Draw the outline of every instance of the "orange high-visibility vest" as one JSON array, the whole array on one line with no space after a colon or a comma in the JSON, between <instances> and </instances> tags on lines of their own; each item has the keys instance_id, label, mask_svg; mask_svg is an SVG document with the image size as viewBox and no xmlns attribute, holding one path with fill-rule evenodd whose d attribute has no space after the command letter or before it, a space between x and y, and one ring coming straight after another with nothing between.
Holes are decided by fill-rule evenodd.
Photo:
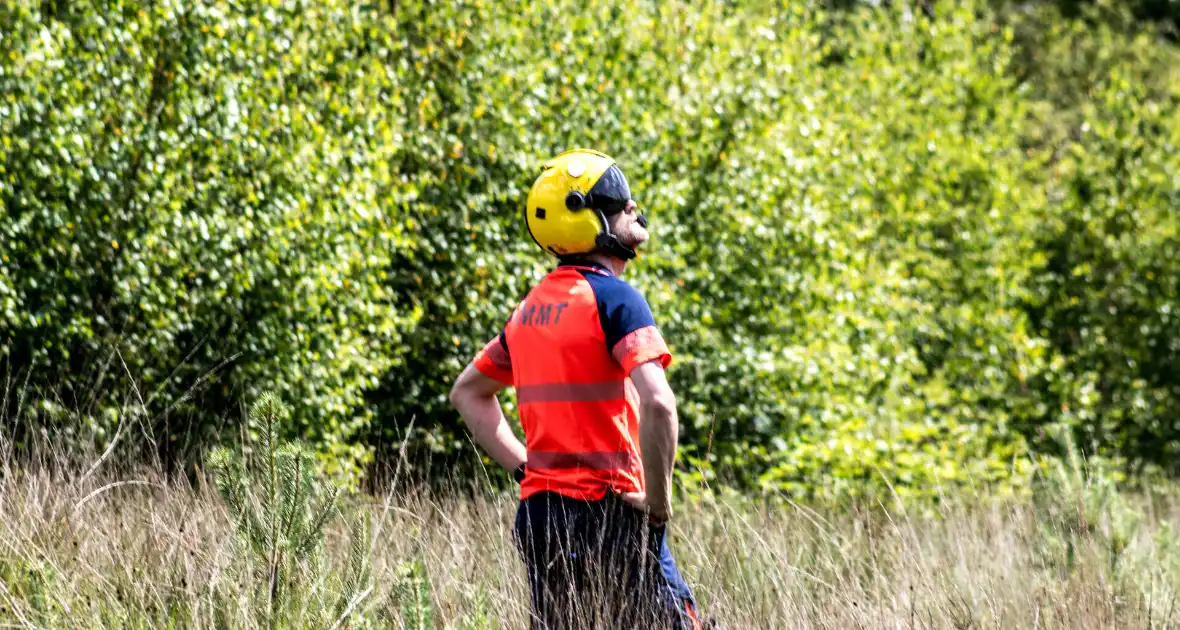
<instances>
[{"instance_id":1,"label":"orange high-visibility vest","mask_svg":"<svg viewBox=\"0 0 1180 630\"><path fill-rule=\"evenodd\" d=\"M501 335L488 343L476 358L475 365L484 374L515 387L527 452L526 473L521 485L521 500L541 491L551 491L582 500L599 500L608 492L637 492L645 488L639 448L639 396L628 375L637 365L658 360L666 368L672 358L654 322L648 303L635 289L596 263L565 261L545 277L517 307Z\"/></svg>"}]
</instances>

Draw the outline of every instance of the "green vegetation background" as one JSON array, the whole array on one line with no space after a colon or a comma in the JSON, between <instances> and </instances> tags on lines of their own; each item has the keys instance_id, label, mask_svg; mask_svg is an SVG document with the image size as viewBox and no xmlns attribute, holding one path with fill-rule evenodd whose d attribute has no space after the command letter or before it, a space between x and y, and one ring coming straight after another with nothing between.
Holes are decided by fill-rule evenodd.
<instances>
[{"instance_id":1,"label":"green vegetation background","mask_svg":"<svg viewBox=\"0 0 1180 630\"><path fill-rule=\"evenodd\" d=\"M677 360L670 373L681 406L683 480L780 491L802 498L856 497L888 490L919 498L962 486L1021 491L1038 456L1057 457L1069 443L1130 473L1177 471L1180 442L1180 55L1175 44L1178 2L932 2L913 8L844 2L408 1L89 2L17 0L0 4L0 399L6 434L23 453L45 445L102 449L119 438L125 457L188 466L212 445L241 439L248 405L267 389L292 407L282 430L309 443L325 471L354 481L378 474L408 430L414 474L429 476L480 463L445 395L454 377L552 263L528 240L519 212L541 160L571 146L593 146L620 159L655 237L628 276L646 295Z\"/></svg>"}]
</instances>

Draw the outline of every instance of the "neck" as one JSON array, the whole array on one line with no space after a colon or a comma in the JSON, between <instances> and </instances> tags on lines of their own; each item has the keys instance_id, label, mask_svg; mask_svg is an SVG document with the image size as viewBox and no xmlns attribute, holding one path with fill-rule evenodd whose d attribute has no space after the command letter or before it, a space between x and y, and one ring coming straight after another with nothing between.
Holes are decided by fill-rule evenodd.
<instances>
[{"instance_id":1,"label":"neck","mask_svg":"<svg viewBox=\"0 0 1180 630\"><path fill-rule=\"evenodd\" d=\"M626 261L601 253L595 252L586 256L587 259L598 263L610 270L616 277L621 277L626 267Z\"/></svg>"}]
</instances>

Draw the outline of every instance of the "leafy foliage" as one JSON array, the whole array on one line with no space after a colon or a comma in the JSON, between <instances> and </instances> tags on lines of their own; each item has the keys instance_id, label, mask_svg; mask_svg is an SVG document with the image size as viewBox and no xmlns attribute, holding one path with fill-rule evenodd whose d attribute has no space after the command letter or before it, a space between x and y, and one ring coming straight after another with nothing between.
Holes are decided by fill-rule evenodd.
<instances>
[{"instance_id":1,"label":"leafy foliage","mask_svg":"<svg viewBox=\"0 0 1180 630\"><path fill-rule=\"evenodd\" d=\"M358 30L363 18L342 4L177 2L141 7L136 3L6 3L0 12L4 35L0 42L0 146L0 351L10 377L33 390L38 402L26 410L30 425L74 432L87 428L108 440L136 382L142 395L131 398L152 418L148 431L157 452L173 459L216 438L264 382L301 404L289 430L310 439L329 465L349 468L364 460L364 449L354 438L371 416L360 406L362 394L399 359L395 343L416 317L381 282L392 253L405 246L407 226L390 212L407 191L390 170L389 159L400 145L401 124L387 104L396 66L364 50L369 38Z\"/></svg>"},{"instance_id":2,"label":"leafy foliage","mask_svg":"<svg viewBox=\"0 0 1180 630\"><path fill-rule=\"evenodd\" d=\"M1112 27L1102 26L1087 30L1059 26L1052 45L1044 47L1042 63L1053 70L1037 111L1040 118L1058 117L1036 141L1051 146L1053 157L1045 172L1051 203L1036 232L1041 259L1030 282L1027 308L1031 325L1055 350L1052 370L1037 388L1046 402L1046 424L1062 423L1075 428L1079 441L1090 451L1120 454L1133 460L1137 468L1154 464L1175 473L1180 443L1180 429L1172 419L1180 416L1180 321L1176 314L1180 292L1174 280L1180 272L1180 189L1176 184L1180 175L1180 79L1174 52L1143 33L1122 39ZM1144 76L1143 67L1161 67L1164 71Z\"/></svg>"},{"instance_id":3,"label":"leafy foliage","mask_svg":"<svg viewBox=\"0 0 1180 630\"><path fill-rule=\"evenodd\" d=\"M1049 3L931 2L918 9L860 3L508 2L166 2L142 9L130 2L36 3L26 0L0 7L0 368L24 397L8 397L4 413L77 442L112 439L121 418L143 419L148 451L178 460L238 434L241 410L263 382L296 404L280 433L309 440L322 468L353 478L399 443L408 425L418 475L477 464L445 393L459 370L551 263L529 241L518 214L538 163L570 146L594 146L620 158L655 238L627 275L647 296L677 360L670 375L680 403L686 478L816 498L889 493L934 498L947 486L987 483L1022 491L1036 451L1059 452L1050 435L1068 429L1084 449L1138 465L1178 461L1177 278L1177 51L1113 12L1067 17Z\"/></svg>"}]
</instances>

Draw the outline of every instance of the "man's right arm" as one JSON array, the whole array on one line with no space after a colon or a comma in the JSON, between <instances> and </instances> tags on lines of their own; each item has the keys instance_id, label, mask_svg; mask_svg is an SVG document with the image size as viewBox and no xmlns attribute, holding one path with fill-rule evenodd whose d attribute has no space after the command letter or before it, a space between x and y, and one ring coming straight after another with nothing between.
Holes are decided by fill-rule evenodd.
<instances>
[{"instance_id":1,"label":"man's right arm","mask_svg":"<svg viewBox=\"0 0 1180 630\"><path fill-rule=\"evenodd\" d=\"M450 392L450 402L460 414L477 444L502 466L511 471L524 464L527 456L526 448L514 434L504 416L496 394L506 384L483 373L479 368L479 359L465 367Z\"/></svg>"},{"instance_id":2,"label":"man's right arm","mask_svg":"<svg viewBox=\"0 0 1180 630\"><path fill-rule=\"evenodd\" d=\"M509 470L516 470L526 461L526 448L516 437L505 419L497 397L497 392L513 382L511 359L502 334L488 343L462 372L451 390L450 400L469 428L475 441L497 462Z\"/></svg>"},{"instance_id":3,"label":"man's right arm","mask_svg":"<svg viewBox=\"0 0 1180 630\"><path fill-rule=\"evenodd\" d=\"M659 360L641 363L631 371L630 376L639 394L641 402L639 432L641 455L646 483L646 503L649 514L653 521L660 523L667 521L672 515L671 503L672 475L676 456L678 436L678 421L675 396L667 380L663 365Z\"/></svg>"}]
</instances>

